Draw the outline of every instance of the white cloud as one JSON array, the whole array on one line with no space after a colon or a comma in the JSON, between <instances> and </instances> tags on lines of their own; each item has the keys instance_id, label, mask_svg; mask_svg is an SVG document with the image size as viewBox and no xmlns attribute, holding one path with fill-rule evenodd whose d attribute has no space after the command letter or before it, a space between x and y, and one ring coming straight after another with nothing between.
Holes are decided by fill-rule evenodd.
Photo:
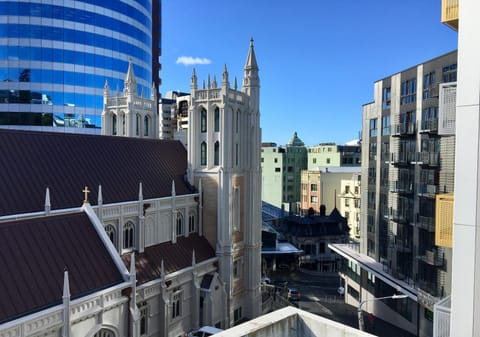
<instances>
[{"instance_id":1,"label":"white cloud","mask_svg":"<svg viewBox=\"0 0 480 337\"><path fill-rule=\"evenodd\" d=\"M177 64L182 64L186 66L193 65L197 65L197 64L201 65L210 64L211 62L211 60L207 58L203 58L187 56L181 56L177 58L176 63Z\"/></svg>"}]
</instances>

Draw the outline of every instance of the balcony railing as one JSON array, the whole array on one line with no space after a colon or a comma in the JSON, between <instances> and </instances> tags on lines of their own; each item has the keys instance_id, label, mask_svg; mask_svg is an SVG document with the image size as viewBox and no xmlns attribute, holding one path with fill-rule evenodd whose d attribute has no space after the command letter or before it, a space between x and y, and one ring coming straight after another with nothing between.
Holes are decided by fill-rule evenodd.
<instances>
[{"instance_id":1,"label":"balcony railing","mask_svg":"<svg viewBox=\"0 0 480 337\"><path fill-rule=\"evenodd\" d=\"M459 0L442 0L442 22L450 27L455 30L458 31L458 26L459 14L458 10L459 6L458 4Z\"/></svg>"},{"instance_id":2,"label":"balcony railing","mask_svg":"<svg viewBox=\"0 0 480 337\"><path fill-rule=\"evenodd\" d=\"M419 215L417 219L417 227L424 229L431 233L434 233L435 231L435 226L434 217L424 216Z\"/></svg>"},{"instance_id":3,"label":"balcony railing","mask_svg":"<svg viewBox=\"0 0 480 337\"><path fill-rule=\"evenodd\" d=\"M440 154L437 152L432 152L425 151L417 153L417 157L416 161L418 164L430 166L435 166L435 167L440 165Z\"/></svg>"},{"instance_id":4,"label":"balcony railing","mask_svg":"<svg viewBox=\"0 0 480 337\"><path fill-rule=\"evenodd\" d=\"M418 258L424 262L432 266L443 266L445 262L443 253L434 248L434 249L430 250L426 250L424 255L419 256Z\"/></svg>"},{"instance_id":5,"label":"balcony railing","mask_svg":"<svg viewBox=\"0 0 480 337\"><path fill-rule=\"evenodd\" d=\"M423 133L436 133L438 130L438 118L430 118L432 119L423 120L421 121L421 125L420 132Z\"/></svg>"},{"instance_id":6,"label":"balcony railing","mask_svg":"<svg viewBox=\"0 0 480 337\"><path fill-rule=\"evenodd\" d=\"M420 184L418 187L418 194L419 196L428 197L434 198L435 196L438 192L438 186L433 184Z\"/></svg>"},{"instance_id":7,"label":"balcony railing","mask_svg":"<svg viewBox=\"0 0 480 337\"><path fill-rule=\"evenodd\" d=\"M409 194L413 193L413 184L403 181L392 181L390 184L390 192L394 193L405 194Z\"/></svg>"},{"instance_id":8,"label":"balcony railing","mask_svg":"<svg viewBox=\"0 0 480 337\"><path fill-rule=\"evenodd\" d=\"M413 162L417 162L416 161L417 154L413 152L394 152L396 153L391 153L390 159L390 163L396 165L406 165Z\"/></svg>"},{"instance_id":9,"label":"balcony railing","mask_svg":"<svg viewBox=\"0 0 480 337\"><path fill-rule=\"evenodd\" d=\"M398 136L415 135L416 133L417 128L416 126L416 122L410 122L408 123L403 123L397 124L392 126L392 136Z\"/></svg>"}]
</instances>

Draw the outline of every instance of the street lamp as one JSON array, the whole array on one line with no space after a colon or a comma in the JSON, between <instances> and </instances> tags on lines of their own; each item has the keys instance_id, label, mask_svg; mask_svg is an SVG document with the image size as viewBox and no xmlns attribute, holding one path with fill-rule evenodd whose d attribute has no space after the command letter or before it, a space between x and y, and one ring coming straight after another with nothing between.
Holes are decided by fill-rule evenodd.
<instances>
[{"instance_id":1,"label":"street lamp","mask_svg":"<svg viewBox=\"0 0 480 337\"><path fill-rule=\"evenodd\" d=\"M367 302L380 300L387 299L401 299L409 297L407 296L409 295L402 294L398 295L394 294L395 295L376 298L375 298L364 300L359 303L357 311L359 327L359 330L364 331L364 323L362 313L362 308L363 304Z\"/></svg>"}]
</instances>

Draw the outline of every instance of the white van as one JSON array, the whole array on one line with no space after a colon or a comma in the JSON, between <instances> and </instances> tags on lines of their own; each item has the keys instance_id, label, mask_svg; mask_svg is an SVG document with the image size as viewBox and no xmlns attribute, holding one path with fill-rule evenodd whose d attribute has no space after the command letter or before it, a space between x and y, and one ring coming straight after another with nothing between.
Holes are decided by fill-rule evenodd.
<instances>
[{"instance_id":1,"label":"white van","mask_svg":"<svg viewBox=\"0 0 480 337\"><path fill-rule=\"evenodd\" d=\"M206 337L211 336L218 333L222 332L223 330L221 329L209 326L204 326L197 330L198 331L190 332L188 335L188 337Z\"/></svg>"}]
</instances>

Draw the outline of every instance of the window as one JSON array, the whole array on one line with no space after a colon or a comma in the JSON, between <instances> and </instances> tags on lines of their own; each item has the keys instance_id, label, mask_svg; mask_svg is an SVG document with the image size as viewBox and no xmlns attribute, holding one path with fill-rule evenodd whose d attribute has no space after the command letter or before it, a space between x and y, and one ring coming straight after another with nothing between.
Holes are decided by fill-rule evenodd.
<instances>
[{"instance_id":1,"label":"window","mask_svg":"<svg viewBox=\"0 0 480 337\"><path fill-rule=\"evenodd\" d=\"M312 160L313 164L316 164L317 162L317 158L313 158Z\"/></svg>"},{"instance_id":2,"label":"window","mask_svg":"<svg viewBox=\"0 0 480 337\"><path fill-rule=\"evenodd\" d=\"M435 83L435 72L429 72L431 73L424 74L423 83L423 99L427 99L432 97L432 94L431 89L434 87Z\"/></svg>"},{"instance_id":3,"label":"window","mask_svg":"<svg viewBox=\"0 0 480 337\"><path fill-rule=\"evenodd\" d=\"M382 106L383 109L387 109L390 108L391 102L391 89L390 87L386 87L384 88L383 89Z\"/></svg>"},{"instance_id":4,"label":"window","mask_svg":"<svg viewBox=\"0 0 480 337\"><path fill-rule=\"evenodd\" d=\"M214 130L215 132L219 132L220 114L219 108L217 107L216 106L214 113Z\"/></svg>"},{"instance_id":5,"label":"window","mask_svg":"<svg viewBox=\"0 0 480 337\"><path fill-rule=\"evenodd\" d=\"M146 116L144 118L144 136L149 136L149 118L150 117Z\"/></svg>"},{"instance_id":6,"label":"window","mask_svg":"<svg viewBox=\"0 0 480 337\"><path fill-rule=\"evenodd\" d=\"M240 230L240 214L241 208L240 210L241 205L240 200L240 187L238 186L234 186L233 189L233 228L236 232Z\"/></svg>"},{"instance_id":7,"label":"window","mask_svg":"<svg viewBox=\"0 0 480 337\"><path fill-rule=\"evenodd\" d=\"M123 248L126 249L130 249L134 247L134 225L133 223L129 221L124 225L123 234Z\"/></svg>"},{"instance_id":8,"label":"window","mask_svg":"<svg viewBox=\"0 0 480 337\"><path fill-rule=\"evenodd\" d=\"M136 136L139 136L140 134L140 129L141 117L138 113L136 116Z\"/></svg>"},{"instance_id":9,"label":"window","mask_svg":"<svg viewBox=\"0 0 480 337\"><path fill-rule=\"evenodd\" d=\"M345 212L345 217L348 224L350 214L348 213L350 212ZM347 203L348 199L346 199L345 202ZM348 206L347 204L345 205Z\"/></svg>"},{"instance_id":10,"label":"window","mask_svg":"<svg viewBox=\"0 0 480 337\"><path fill-rule=\"evenodd\" d=\"M310 202L313 203L317 203L318 201L318 197L316 196L311 196L310 198Z\"/></svg>"},{"instance_id":11,"label":"window","mask_svg":"<svg viewBox=\"0 0 480 337\"><path fill-rule=\"evenodd\" d=\"M317 184L311 184L310 187L310 191L317 191Z\"/></svg>"},{"instance_id":12,"label":"window","mask_svg":"<svg viewBox=\"0 0 480 337\"><path fill-rule=\"evenodd\" d=\"M243 308L239 307L238 308L234 310L234 322L237 323L241 320L243 316L242 315L242 309Z\"/></svg>"},{"instance_id":13,"label":"window","mask_svg":"<svg viewBox=\"0 0 480 337\"><path fill-rule=\"evenodd\" d=\"M117 116L114 114L113 113L112 120L112 135L117 135Z\"/></svg>"},{"instance_id":14,"label":"window","mask_svg":"<svg viewBox=\"0 0 480 337\"><path fill-rule=\"evenodd\" d=\"M194 214L190 214L189 217L189 233L194 232L195 230L195 216Z\"/></svg>"},{"instance_id":15,"label":"window","mask_svg":"<svg viewBox=\"0 0 480 337\"><path fill-rule=\"evenodd\" d=\"M235 144L235 165L238 166L239 158L239 148L238 144L239 143Z\"/></svg>"},{"instance_id":16,"label":"window","mask_svg":"<svg viewBox=\"0 0 480 337\"><path fill-rule=\"evenodd\" d=\"M200 122L201 132L203 133L207 131L207 111L204 109L202 109L201 112L201 124Z\"/></svg>"},{"instance_id":17,"label":"window","mask_svg":"<svg viewBox=\"0 0 480 337\"><path fill-rule=\"evenodd\" d=\"M442 76L443 82L455 82L457 79L457 64L453 64L443 67L442 72L443 72Z\"/></svg>"},{"instance_id":18,"label":"window","mask_svg":"<svg viewBox=\"0 0 480 337\"><path fill-rule=\"evenodd\" d=\"M386 115L382 117L382 136L389 136L390 134L390 115Z\"/></svg>"},{"instance_id":19,"label":"window","mask_svg":"<svg viewBox=\"0 0 480 337\"><path fill-rule=\"evenodd\" d=\"M240 259L238 259L233 262L233 274L234 278L241 278L242 276L242 269L241 271L242 265L242 260Z\"/></svg>"},{"instance_id":20,"label":"window","mask_svg":"<svg viewBox=\"0 0 480 337\"><path fill-rule=\"evenodd\" d=\"M370 137L376 137L377 135L377 120L376 118L374 119L370 119Z\"/></svg>"},{"instance_id":21,"label":"window","mask_svg":"<svg viewBox=\"0 0 480 337\"><path fill-rule=\"evenodd\" d=\"M179 212L177 213L176 224L176 235L179 236L183 235L184 234L183 223L183 215Z\"/></svg>"},{"instance_id":22,"label":"window","mask_svg":"<svg viewBox=\"0 0 480 337\"><path fill-rule=\"evenodd\" d=\"M214 145L214 165L218 166L219 164L219 141L216 141Z\"/></svg>"},{"instance_id":23,"label":"window","mask_svg":"<svg viewBox=\"0 0 480 337\"><path fill-rule=\"evenodd\" d=\"M349 198L345 198L345 206L348 207L350 206L350 199ZM346 217L348 218L347 215Z\"/></svg>"},{"instance_id":24,"label":"window","mask_svg":"<svg viewBox=\"0 0 480 337\"><path fill-rule=\"evenodd\" d=\"M148 334L148 309L147 302L143 302L139 304L140 318L140 336L147 336Z\"/></svg>"},{"instance_id":25,"label":"window","mask_svg":"<svg viewBox=\"0 0 480 337\"><path fill-rule=\"evenodd\" d=\"M180 287L173 289L172 298L172 316L171 314L172 319L174 319L181 316L182 312L181 313L182 301L182 292Z\"/></svg>"},{"instance_id":26,"label":"window","mask_svg":"<svg viewBox=\"0 0 480 337\"><path fill-rule=\"evenodd\" d=\"M347 185L345 187L345 194L351 193L350 192L350 187L351 186Z\"/></svg>"},{"instance_id":27,"label":"window","mask_svg":"<svg viewBox=\"0 0 480 337\"><path fill-rule=\"evenodd\" d=\"M274 158L274 163L278 163L278 158Z\"/></svg>"},{"instance_id":28,"label":"window","mask_svg":"<svg viewBox=\"0 0 480 337\"><path fill-rule=\"evenodd\" d=\"M122 135L126 135L126 118L125 114L122 114L121 119L122 117Z\"/></svg>"},{"instance_id":29,"label":"window","mask_svg":"<svg viewBox=\"0 0 480 337\"><path fill-rule=\"evenodd\" d=\"M327 164L330 164L330 158L327 158L326 161Z\"/></svg>"},{"instance_id":30,"label":"window","mask_svg":"<svg viewBox=\"0 0 480 337\"><path fill-rule=\"evenodd\" d=\"M414 78L402 82L401 85L401 94L400 103L401 105L416 102L416 93L417 85L416 78Z\"/></svg>"},{"instance_id":31,"label":"window","mask_svg":"<svg viewBox=\"0 0 480 337\"><path fill-rule=\"evenodd\" d=\"M201 164L202 166L206 166L207 162L207 147L205 142L202 142L201 145L201 160L200 158Z\"/></svg>"},{"instance_id":32,"label":"window","mask_svg":"<svg viewBox=\"0 0 480 337\"><path fill-rule=\"evenodd\" d=\"M112 243L116 246L116 236L115 229L113 225L107 225L105 228L107 235Z\"/></svg>"}]
</instances>

